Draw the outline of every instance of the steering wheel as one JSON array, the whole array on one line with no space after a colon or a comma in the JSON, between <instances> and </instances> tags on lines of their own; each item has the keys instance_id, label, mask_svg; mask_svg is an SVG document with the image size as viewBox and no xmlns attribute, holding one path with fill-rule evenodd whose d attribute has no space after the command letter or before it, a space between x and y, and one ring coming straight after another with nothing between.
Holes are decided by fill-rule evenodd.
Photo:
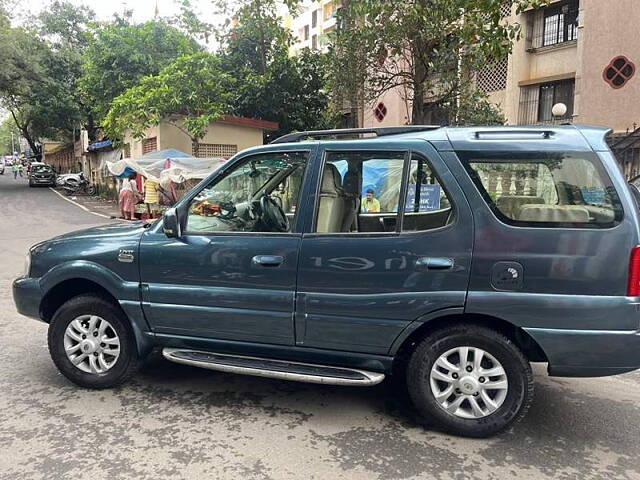
<instances>
[{"instance_id":1,"label":"steering wheel","mask_svg":"<svg viewBox=\"0 0 640 480\"><path fill-rule=\"evenodd\" d=\"M285 232L289 230L289 222L283 210L272 197L265 193L260 199L261 214L262 220L268 228L276 232Z\"/></svg>"}]
</instances>

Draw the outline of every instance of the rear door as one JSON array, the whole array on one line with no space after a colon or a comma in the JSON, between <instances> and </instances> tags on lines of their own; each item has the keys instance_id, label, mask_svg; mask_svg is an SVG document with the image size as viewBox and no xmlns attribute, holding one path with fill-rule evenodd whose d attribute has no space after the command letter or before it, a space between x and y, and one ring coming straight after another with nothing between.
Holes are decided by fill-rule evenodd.
<instances>
[{"instance_id":1,"label":"rear door","mask_svg":"<svg viewBox=\"0 0 640 480\"><path fill-rule=\"evenodd\" d=\"M296 341L298 345L329 349L386 354L397 337L414 321L440 311L463 311L470 273L473 226L470 208L458 184L435 150L425 141L398 143L398 148L387 142L371 142L372 148L362 149L363 142L330 143L320 153L320 176L316 194L313 219L302 238L296 305Z\"/></svg>"}]
</instances>

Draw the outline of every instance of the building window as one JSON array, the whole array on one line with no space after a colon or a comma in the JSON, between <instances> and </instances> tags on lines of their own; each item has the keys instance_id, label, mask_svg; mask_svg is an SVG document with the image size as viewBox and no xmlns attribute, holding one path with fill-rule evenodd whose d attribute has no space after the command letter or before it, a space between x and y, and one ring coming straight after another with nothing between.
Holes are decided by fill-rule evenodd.
<instances>
[{"instance_id":1,"label":"building window","mask_svg":"<svg viewBox=\"0 0 640 480\"><path fill-rule=\"evenodd\" d=\"M376 119L380 122L382 122L386 116L388 112L386 107L383 102L381 102L375 107L374 111L374 115Z\"/></svg>"},{"instance_id":2,"label":"building window","mask_svg":"<svg viewBox=\"0 0 640 480\"><path fill-rule=\"evenodd\" d=\"M529 48L534 49L563 44L577 40L579 20L578 18L579 10L579 4L577 0L572 0L554 4L546 8L532 12L532 17L530 21L532 25L532 31Z\"/></svg>"},{"instance_id":3,"label":"building window","mask_svg":"<svg viewBox=\"0 0 640 480\"><path fill-rule=\"evenodd\" d=\"M519 124L551 123L556 120L569 120L573 117L575 86L575 79L557 81L524 87L521 90ZM558 103L564 103L567 107L567 113L562 117L558 118L554 118L552 114L552 107Z\"/></svg>"},{"instance_id":4,"label":"building window","mask_svg":"<svg viewBox=\"0 0 640 480\"><path fill-rule=\"evenodd\" d=\"M198 158L216 158L220 157L225 158L229 158L237 153L238 149L238 146L234 144L219 144L199 143L196 150L195 145L192 145L192 154Z\"/></svg>"},{"instance_id":5,"label":"building window","mask_svg":"<svg viewBox=\"0 0 640 480\"><path fill-rule=\"evenodd\" d=\"M317 27L318 11L319 10L314 10L312 13L312 28L316 28Z\"/></svg>"},{"instance_id":6,"label":"building window","mask_svg":"<svg viewBox=\"0 0 640 480\"><path fill-rule=\"evenodd\" d=\"M126 143L123 147L124 158L130 158L131 156L131 152L130 143Z\"/></svg>"},{"instance_id":7,"label":"building window","mask_svg":"<svg viewBox=\"0 0 640 480\"><path fill-rule=\"evenodd\" d=\"M317 35L313 35L312 38L312 50L317 50L318 48L318 37Z\"/></svg>"},{"instance_id":8,"label":"building window","mask_svg":"<svg viewBox=\"0 0 640 480\"><path fill-rule=\"evenodd\" d=\"M305 41L309 40L309 31L310 33L309 25L305 25L304 28L304 39Z\"/></svg>"},{"instance_id":9,"label":"building window","mask_svg":"<svg viewBox=\"0 0 640 480\"><path fill-rule=\"evenodd\" d=\"M327 2L323 7L323 17L324 21L326 21L330 19L334 14L334 7L333 2Z\"/></svg>"},{"instance_id":10,"label":"building window","mask_svg":"<svg viewBox=\"0 0 640 480\"><path fill-rule=\"evenodd\" d=\"M147 138L142 141L142 151L143 155L152 152L157 151L157 137L150 137L152 138Z\"/></svg>"}]
</instances>

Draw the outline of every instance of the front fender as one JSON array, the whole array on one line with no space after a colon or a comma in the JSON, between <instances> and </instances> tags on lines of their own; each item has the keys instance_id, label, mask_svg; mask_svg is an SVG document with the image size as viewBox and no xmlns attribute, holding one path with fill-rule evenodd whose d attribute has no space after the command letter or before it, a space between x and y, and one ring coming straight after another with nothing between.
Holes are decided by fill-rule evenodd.
<instances>
[{"instance_id":1,"label":"front fender","mask_svg":"<svg viewBox=\"0 0 640 480\"><path fill-rule=\"evenodd\" d=\"M115 298L130 321L136 340L139 352L143 356L150 351L153 346L151 329L145 317L141 306L139 285L139 281L127 281L109 269L97 263L85 260L74 260L57 265L40 278L38 282L42 293L42 298L46 298L47 294L55 287L68 280L82 280L95 283L106 290L109 294Z\"/></svg>"}]
</instances>

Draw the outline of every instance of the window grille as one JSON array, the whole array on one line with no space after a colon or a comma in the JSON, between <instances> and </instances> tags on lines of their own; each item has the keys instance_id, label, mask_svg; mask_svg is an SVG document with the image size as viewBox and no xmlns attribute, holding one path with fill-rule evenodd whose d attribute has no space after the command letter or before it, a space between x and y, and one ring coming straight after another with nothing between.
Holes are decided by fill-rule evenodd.
<instances>
[{"instance_id":1,"label":"window grille","mask_svg":"<svg viewBox=\"0 0 640 480\"><path fill-rule=\"evenodd\" d=\"M477 75L477 88L482 92L487 93L499 91L506 89L507 83L508 59L506 58L496 63L485 67L480 70Z\"/></svg>"},{"instance_id":2,"label":"window grille","mask_svg":"<svg viewBox=\"0 0 640 480\"><path fill-rule=\"evenodd\" d=\"M573 115L575 87L575 80L571 79L557 82L553 82L523 87L521 89L519 111L519 124L543 124L552 123L557 120L562 121L571 119ZM564 103L567 107L567 113L562 117L554 118L552 114L552 107L558 103Z\"/></svg>"},{"instance_id":3,"label":"window grille","mask_svg":"<svg viewBox=\"0 0 640 480\"><path fill-rule=\"evenodd\" d=\"M131 156L131 152L130 145L131 144L128 143L124 144L124 158L130 158Z\"/></svg>"},{"instance_id":4,"label":"window grille","mask_svg":"<svg viewBox=\"0 0 640 480\"><path fill-rule=\"evenodd\" d=\"M216 158L220 157L224 158L228 158L236 154L238 150L238 146L233 144L220 144L198 143L197 156L195 148L192 149L192 154L195 155L199 158Z\"/></svg>"},{"instance_id":5,"label":"window grille","mask_svg":"<svg viewBox=\"0 0 640 480\"><path fill-rule=\"evenodd\" d=\"M147 153L157 151L157 137L150 137L152 138L147 138L142 141L142 143L143 155Z\"/></svg>"},{"instance_id":6,"label":"window grille","mask_svg":"<svg viewBox=\"0 0 640 480\"><path fill-rule=\"evenodd\" d=\"M511 16L513 1L511 0L506 0L501 6L501 14L502 18Z\"/></svg>"}]
</instances>

